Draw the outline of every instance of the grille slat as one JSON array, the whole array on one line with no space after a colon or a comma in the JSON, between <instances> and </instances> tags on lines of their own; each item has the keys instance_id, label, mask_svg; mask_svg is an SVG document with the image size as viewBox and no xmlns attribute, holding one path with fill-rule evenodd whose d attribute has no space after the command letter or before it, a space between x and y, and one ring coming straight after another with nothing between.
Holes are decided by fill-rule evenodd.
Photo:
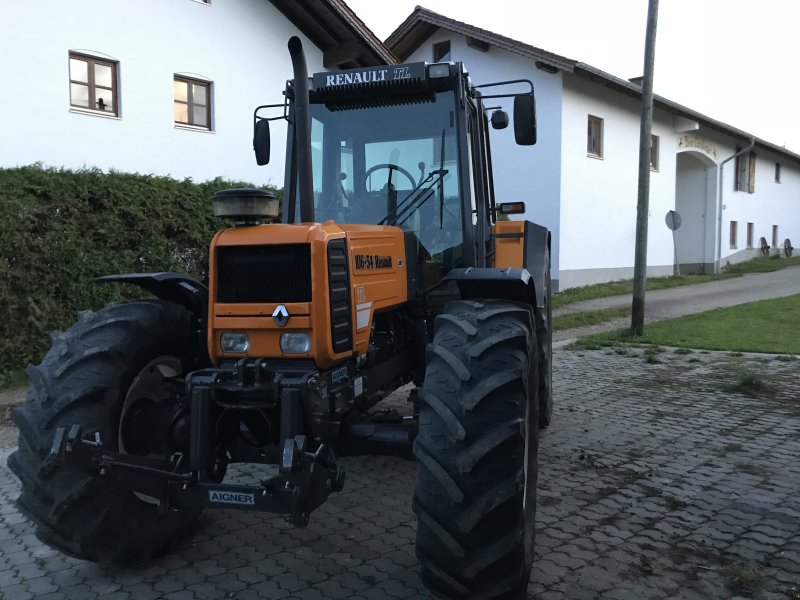
<instances>
[{"instance_id":1,"label":"grille slat","mask_svg":"<svg viewBox=\"0 0 800 600\"><path fill-rule=\"evenodd\" d=\"M328 244L328 260L330 307L332 344L334 352L344 352L352 349L352 321L347 248L347 244L344 238L331 240Z\"/></svg>"},{"instance_id":2,"label":"grille slat","mask_svg":"<svg viewBox=\"0 0 800 600\"><path fill-rule=\"evenodd\" d=\"M304 244L284 244L286 245L222 246L217 248L217 301L221 303L290 303L311 301L311 268L310 245Z\"/></svg>"}]
</instances>

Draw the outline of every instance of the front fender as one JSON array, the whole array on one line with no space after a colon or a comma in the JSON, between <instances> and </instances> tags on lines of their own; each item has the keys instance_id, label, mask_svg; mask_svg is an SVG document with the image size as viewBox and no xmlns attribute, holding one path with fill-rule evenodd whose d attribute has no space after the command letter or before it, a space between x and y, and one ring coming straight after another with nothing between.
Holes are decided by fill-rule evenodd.
<instances>
[{"instance_id":1,"label":"front fender","mask_svg":"<svg viewBox=\"0 0 800 600\"><path fill-rule=\"evenodd\" d=\"M135 285L151 293L161 299L177 303L185 307L196 318L205 320L207 314L208 300L208 288L189 274L172 272L156 272L154 273L137 273L117 274L101 277L95 280L98 283L123 283Z\"/></svg>"}]
</instances>

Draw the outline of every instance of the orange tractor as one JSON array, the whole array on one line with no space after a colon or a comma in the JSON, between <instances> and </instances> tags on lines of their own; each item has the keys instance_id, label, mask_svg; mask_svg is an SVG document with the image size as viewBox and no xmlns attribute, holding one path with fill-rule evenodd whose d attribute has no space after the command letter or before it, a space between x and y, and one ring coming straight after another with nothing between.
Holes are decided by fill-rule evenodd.
<instances>
[{"instance_id":1,"label":"orange tractor","mask_svg":"<svg viewBox=\"0 0 800 600\"><path fill-rule=\"evenodd\" d=\"M58 336L40 365L28 368L32 384L25 404L12 414L20 432L19 447L8 462L23 484L18 506L36 523L42 540L67 553L91 560L128 561L145 559L190 528L205 507L285 513L297 527L307 524L310 513L345 484L342 453L412 453L418 464L412 507L418 518L416 549L425 583L439 594L456 598L523 598L531 567L536 499L538 428L548 424L552 410L549 231L533 222L501 220L500 215L524 212L524 204L494 201L488 126L503 130L510 122L506 111L485 108L486 98L513 98L513 130L517 144L532 145L536 140L534 85L525 80L473 86L462 63L412 63L308 75L299 39L288 42L295 70L282 104L259 107L254 116L254 147L259 165L270 160L269 121L283 118L289 123L283 210L272 193L256 189L226 190L213 197L214 212L234 222L211 241L208 286L182 273L109 275L101 280L138 285L156 297L82 313L73 327ZM368 411L390 391L411 382L412 416L371 421ZM271 464L273 475L247 485L225 481L227 465L234 463ZM516 88L514 93L485 93Z\"/></svg>"}]
</instances>

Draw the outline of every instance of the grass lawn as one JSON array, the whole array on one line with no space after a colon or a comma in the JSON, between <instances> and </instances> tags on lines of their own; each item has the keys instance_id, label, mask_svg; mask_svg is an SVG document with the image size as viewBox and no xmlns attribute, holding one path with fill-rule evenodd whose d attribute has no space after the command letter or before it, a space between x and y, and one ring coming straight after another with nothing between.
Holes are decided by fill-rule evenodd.
<instances>
[{"instance_id":1,"label":"grass lawn","mask_svg":"<svg viewBox=\"0 0 800 600\"><path fill-rule=\"evenodd\" d=\"M800 255L788 259L780 256L769 257L760 257L741 263L729 266L724 273L717 275L688 275L669 277L647 278L647 289L649 291L683 286L736 277L749 273L769 272L794 265L800 265ZM569 289L552 295L552 308L558 308L574 302L598 298L633 293L633 280L624 280L614 282L598 284Z\"/></svg>"},{"instance_id":2,"label":"grass lawn","mask_svg":"<svg viewBox=\"0 0 800 600\"><path fill-rule=\"evenodd\" d=\"M580 312L553 317L553 332L557 331L573 329L590 326L609 321L615 318L630 316L630 308L611 308L594 311Z\"/></svg>"},{"instance_id":3,"label":"grass lawn","mask_svg":"<svg viewBox=\"0 0 800 600\"><path fill-rule=\"evenodd\" d=\"M678 347L702 349L783 354L800 354L800 295L761 301L678 318L646 325L644 335L640 337L634 336L627 329L580 338L574 345L578 348L595 348L629 342Z\"/></svg>"}]
</instances>

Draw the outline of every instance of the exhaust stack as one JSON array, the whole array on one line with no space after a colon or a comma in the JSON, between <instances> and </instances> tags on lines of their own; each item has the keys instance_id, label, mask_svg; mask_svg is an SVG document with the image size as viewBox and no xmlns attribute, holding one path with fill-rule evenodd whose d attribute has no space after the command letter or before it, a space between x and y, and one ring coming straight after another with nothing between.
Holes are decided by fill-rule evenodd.
<instances>
[{"instance_id":1,"label":"exhaust stack","mask_svg":"<svg viewBox=\"0 0 800 600\"><path fill-rule=\"evenodd\" d=\"M295 140L296 147L298 186L300 205L300 218L302 222L314 222L314 214L313 180L311 158L311 133L309 103L309 91L307 65L301 41L297 36L292 36L288 43L288 47L292 61L294 82L293 86L294 94Z\"/></svg>"}]
</instances>

